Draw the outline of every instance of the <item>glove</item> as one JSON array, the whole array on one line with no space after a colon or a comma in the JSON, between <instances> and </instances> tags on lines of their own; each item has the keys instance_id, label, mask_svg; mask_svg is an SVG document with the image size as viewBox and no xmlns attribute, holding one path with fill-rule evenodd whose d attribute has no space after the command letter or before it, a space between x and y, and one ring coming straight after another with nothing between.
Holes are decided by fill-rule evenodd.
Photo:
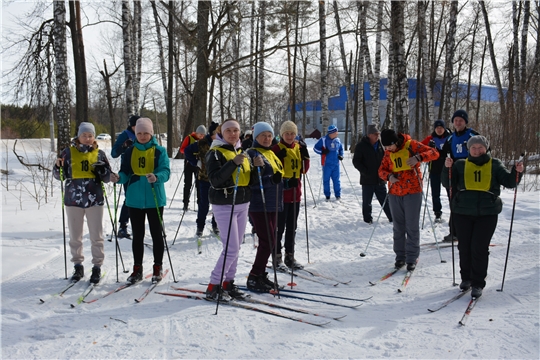
<instances>
[{"instance_id":1,"label":"glove","mask_svg":"<svg viewBox=\"0 0 540 360\"><path fill-rule=\"evenodd\" d=\"M122 145L123 148L127 148L133 145L133 140L132 140L128 138Z\"/></svg>"},{"instance_id":2,"label":"glove","mask_svg":"<svg viewBox=\"0 0 540 360\"><path fill-rule=\"evenodd\" d=\"M323 152L321 153L325 155L328 154L330 152L328 148L323 148L321 152Z\"/></svg>"},{"instance_id":3,"label":"glove","mask_svg":"<svg viewBox=\"0 0 540 360\"><path fill-rule=\"evenodd\" d=\"M433 148L437 147L436 146L436 145L433 139L429 141L428 146L429 146Z\"/></svg>"},{"instance_id":4,"label":"glove","mask_svg":"<svg viewBox=\"0 0 540 360\"><path fill-rule=\"evenodd\" d=\"M113 173L111 173L110 177L110 181L114 183L117 183L119 180L119 176L117 174Z\"/></svg>"},{"instance_id":5,"label":"glove","mask_svg":"<svg viewBox=\"0 0 540 360\"><path fill-rule=\"evenodd\" d=\"M95 162L97 163L92 164L94 174L101 176L102 176L106 175L108 168L108 167L106 163L102 161Z\"/></svg>"},{"instance_id":6,"label":"glove","mask_svg":"<svg viewBox=\"0 0 540 360\"><path fill-rule=\"evenodd\" d=\"M389 176L388 179L391 184L393 184L399 181L399 178L396 176L392 174L392 175Z\"/></svg>"},{"instance_id":7,"label":"glove","mask_svg":"<svg viewBox=\"0 0 540 360\"><path fill-rule=\"evenodd\" d=\"M241 154L236 155L234 159L233 160L234 164L238 166L242 164L247 155L243 153L239 153Z\"/></svg>"},{"instance_id":8,"label":"glove","mask_svg":"<svg viewBox=\"0 0 540 360\"><path fill-rule=\"evenodd\" d=\"M277 172L272 175L272 180L271 180L273 184L279 184L281 182L282 178L282 174L279 172Z\"/></svg>"},{"instance_id":9,"label":"glove","mask_svg":"<svg viewBox=\"0 0 540 360\"><path fill-rule=\"evenodd\" d=\"M260 155L253 158L253 165L257 167L263 167L264 165L264 161L262 157Z\"/></svg>"},{"instance_id":10,"label":"glove","mask_svg":"<svg viewBox=\"0 0 540 360\"><path fill-rule=\"evenodd\" d=\"M279 159L283 160L287 155L287 151L286 148L284 148L282 149L276 153L276 155Z\"/></svg>"},{"instance_id":11,"label":"glove","mask_svg":"<svg viewBox=\"0 0 540 360\"><path fill-rule=\"evenodd\" d=\"M298 179L296 178L287 178L285 182L285 188L288 189L296 188L298 185Z\"/></svg>"},{"instance_id":12,"label":"glove","mask_svg":"<svg viewBox=\"0 0 540 360\"><path fill-rule=\"evenodd\" d=\"M407 165L411 167L415 166L416 164L420 162L421 158L419 155L414 155L416 156L411 157L406 160Z\"/></svg>"},{"instance_id":13,"label":"glove","mask_svg":"<svg viewBox=\"0 0 540 360\"><path fill-rule=\"evenodd\" d=\"M298 141L299 146L300 150L300 152L302 159L308 159L310 158L306 143L305 142L300 140L301 141Z\"/></svg>"},{"instance_id":14,"label":"glove","mask_svg":"<svg viewBox=\"0 0 540 360\"><path fill-rule=\"evenodd\" d=\"M338 158L340 161L343 160L343 156L339 155L338 154Z\"/></svg>"},{"instance_id":15,"label":"glove","mask_svg":"<svg viewBox=\"0 0 540 360\"><path fill-rule=\"evenodd\" d=\"M157 181L157 177L152 173L148 173L150 174L146 174L146 177L149 183L151 183L151 184L156 182Z\"/></svg>"}]
</instances>

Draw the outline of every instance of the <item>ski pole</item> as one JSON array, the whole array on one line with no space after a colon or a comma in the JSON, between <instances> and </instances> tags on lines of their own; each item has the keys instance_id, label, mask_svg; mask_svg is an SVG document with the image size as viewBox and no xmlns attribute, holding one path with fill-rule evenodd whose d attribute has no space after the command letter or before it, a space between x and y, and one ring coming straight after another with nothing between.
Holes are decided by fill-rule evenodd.
<instances>
[{"instance_id":1,"label":"ski pole","mask_svg":"<svg viewBox=\"0 0 540 360\"><path fill-rule=\"evenodd\" d=\"M353 191L353 193L359 204L360 208L362 207L361 203L356 193L354 186L352 182L344 165L343 164L343 160L340 160L341 163L345 173L348 179L350 184Z\"/></svg>"},{"instance_id":2,"label":"ski pole","mask_svg":"<svg viewBox=\"0 0 540 360\"><path fill-rule=\"evenodd\" d=\"M175 277L174 271L171 259L168 245L166 239L166 233L164 227L163 219L162 216L157 199L157 198L154 187L154 183L151 183L151 187L154 199L156 205L156 209L160 223L161 228L163 236L163 240L168 257L172 275L173 276L173 280L176 284L178 282Z\"/></svg>"},{"instance_id":3,"label":"ski pole","mask_svg":"<svg viewBox=\"0 0 540 360\"><path fill-rule=\"evenodd\" d=\"M63 230L63 237L64 249L65 275L65 279L68 279L67 274L67 258L66 242L65 221L65 209L64 200L65 202L64 193L64 185L63 187L64 182L63 167L59 167L61 184L62 205L62 210Z\"/></svg>"},{"instance_id":4,"label":"ski pole","mask_svg":"<svg viewBox=\"0 0 540 360\"><path fill-rule=\"evenodd\" d=\"M308 183L312 197L312 198L314 202L314 209L317 205L313 192L311 185L309 181L309 178L307 177L307 173L305 173L304 176L305 179ZM304 186L304 193L307 194L305 186L305 183ZM305 202L305 206L307 206L307 199ZM307 197L305 194L305 198Z\"/></svg>"},{"instance_id":5,"label":"ski pole","mask_svg":"<svg viewBox=\"0 0 540 360\"><path fill-rule=\"evenodd\" d=\"M185 167L184 170L183 170L180 178L177 185L173 195L171 199L170 205L169 206L169 210L171 206L175 196L180 184L182 179L184 175Z\"/></svg>"},{"instance_id":6,"label":"ski pole","mask_svg":"<svg viewBox=\"0 0 540 360\"><path fill-rule=\"evenodd\" d=\"M511 219L507 249L504 269L503 273L503 277L502 281L501 288L496 290L502 292L504 286L505 278L507 267L509 252L512 232L516 201L518 187L519 175L519 174L516 170L516 185L514 193L514 197L512 210ZM522 162L525 154L523 153L518 160L518 164Z\"/></svg>"},{"instance_id":7,"label":"ski pole","mask_svg":"<svg viewBox=\"0 0 540 360\"><path fill-rule=\"evenodd\" d=\"M181 219L177 228L175 236L171 245L172 247L174 244L176 239L181 225L185 214L187 210L187 208L186 207L183 211L181 218ZM195 183L193 183L190 192L190 196L192 191L193 189L193 185L194 187Z\"/></svg>"},{"instance_id":8,"label":"ski pole","mask_svg":"<svg viewBox=\"0 0 540 360\"><path fill-rule=\"evenodd\" d=\"M425 201L424 211L423 214L422 225L421 229L423 230L424 227L424 223L426 211L428 204L428 200L427 200L430 187L430 174L429 174L427 183ZM426 171L425 172L426 174Z\"/></svg>"},{"instance_id":9,"label":"ski pole","mask_svg":"<svg viewBox=\"0 0 540 360\"><path fill-rule=\"evenodd\" d=\"M116 246L116 250L119 253L123 269L124 274L125 273L129 272L125 268L123 260L119 246L118 241L117 235L117 231L111 212L108 199L104 185L103 181L101 179L100 181L106 203L109 215L110 220L112 224L113 230L113 232L115 236L116 242L115 240Z\"/></svg>"},{"instance_id":10,"label":"ski pole","mask_svg":"<svg viewBox=\"0 0 540 360\"><path fill-rule=\"evenodd\" d=\"M233 192L233 199L232 203L228 229L227 234L227 238L225 247L223 264L221 273L220 282L220 287L222 286L223 282L224 275L229 243L230 241L230 237L235 204L236 200L239 178L241 167L242 166L238 164L236 173L235 186ZM216 310L215 315L217 315L221 296L218 295L216 306Z\"/></svg>"},{"instance_id":11,"label":"ski pole","mask_svg":"<svg viewBox=\"0 0 540 360\"><path fill-rule=\"evenodd\" d=\"M269 245L271 250L273 248L271 235L268 218L267 213L266 202L260 167L257 167L258 175L260 186L262 200L267 233ZM274 273L274 290L278 293L279 293L277 285L277 277L275 255L272 260L273 269Z\"/></svg>"},{"instance_id":12,"label":"ski pole","mask_svg":"<svg viewBox=\"0 0 540 360\"><path fill-rule=\"evenodd\" d=\"M308 226L307 205L306 186L306 181L304 181L304 203L305 211L306 231L306 237L307 255L308 263L310 263L309 250L309 245ZM304 180L308 179L307 178L307 173L304 173ZM311 185L310 188L311 190Z\"/></svg>"},{"instance_id":13,"label":"ski pole","mask_svg":"<svg viewBox=\"0 0 540 360\"><path fill-rule=\"evenodd\" d=\"M116 228L117 220L117 205L118 205L116 201L117 200L116 183L113 183L113 200L115 204L114 223L115 224L113 228ZM116 268L116 272L117 282L119 282L118 262L118 248L119 247L115 246L115 256ZM116 244L117 242L117 235L116 237ZM112 238L112 233L111 236Z\"/></svg>"},{"instance_id":14,"label":"ski pole","mask_svg":"<svg viewBox=\"0 0 540 360\"><path fill-rule=\"evenodd\" d=\"M119 205L120 198L122 193L122 188L121 186L120 191L117 198L116 193L116 182L114 185L114 196L113 201L115 204L115 209L114 207L115 212L114 221L116 228L117 226L117 213ZM111 232L110 238L107 240L110 242L112 242L113 233Z\"/></svg>"},{"instance_id":15,"label":"ski pole","mask_svg":"<svg viewBox=\"0 0 540 360\"><path fill-rule=\"evenodd\" d=\"M451 241L452 253L452 259L453 281L453 286L457 286L458 285L455 280L456 279L455 274L455 261L454 238L454 229L452 215L452 197L453 193L452 188L453 190L452 177L452 166L448 168L449 176L449 192L450 204L449 202L450 214L449 221ZM448 153L446 158L451 158L450 153Z\"/></svg>"},{"instance_id":16,"label":"ski pole","mask_svg":"<svg viewBox=\"0 0 540 360\"><path fill-rule=\"evenodd\" d=\"M360 253L361 258L362 257L365 257L366 255L367 250L369 246L374 233L377 226L378 226L380 218L381 215L388 198L390 193L390 189L392 188L393 184L394 183L392 183L389 188L387 194L381 207L381 209L378 215L377 220L373 227L373 229L365 249L364 252Z\"/></svg>"}]
</instances>

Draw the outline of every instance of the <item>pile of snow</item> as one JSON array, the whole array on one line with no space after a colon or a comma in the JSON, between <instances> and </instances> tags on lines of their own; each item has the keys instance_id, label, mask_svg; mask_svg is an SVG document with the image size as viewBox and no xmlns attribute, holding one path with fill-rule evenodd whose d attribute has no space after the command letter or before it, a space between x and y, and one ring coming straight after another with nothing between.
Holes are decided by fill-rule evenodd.
<instances>
[{"instance_id":1,"label":"pile of snow","mask_svg":"<svg viewBox=\"0 0 540 360\"><path fill-rule=\"evenodd\" d=\"M307 190L307 207L302 203L297 234L296 257L306 268L349 283L345 285L317 277L315 282L295 277L296 290L353 298L372 298L356 309L285 298L277 299L268 294L253 297L330 316L347 316L320 327L221 304L216 312L216 304L150 293L142 303L133 302L148 288L149 280L90 304L84 304L71 308L86 286L87 281L79 283L62 297L52 296L65 286L64 245L60 183L50 179L43 181L44 172L24 168L12 153L13 141L3 140L1 167L9 169L9 176L2 175L2 273L1 277L2 335L2 357L12 359L43 358L442 358L539 358L539 192L518 192L504 292L500 292L510 229L514 190L504 189L501 195L505 203L492 243L487 288L464 327L457 325L471 297L467 295L436 313L427 312L459 292L453 283L452 251L448 246L438 251L432 246L424 245L417 268L404 293L398 293L404 271L372 287L368 283L378 279L393 266L392 227L383 214L379 223L371 226L362 222L360 177L348 155L343 161L342 180L342 202L324 202L321 190L321 169L318 155L311 151L312 161ZM180 286L203 290L221 250L221 244L212 236L205 236L201 255L196 252L194 201L178 227L182 214L182 184L178 185L183 169L183 160L171 160L171 180L166 184L168 197L164 219L174 277L171 271L155 291L176 292L171 286ZM119 279L117 283L115 242L105 241L106 259L103 268L107 274L87 299L100 297L119 286L130 275L121 272L132 268L131 240L120 238ZM47 140L25 140L17 142L17 152L30 163L54 159ZM244 284L256 252L248 227L238 266L237 283ZM429 203L420 242L429 243L436 241L428 217ZM448 232L447 223L435 226L435 234L439 242ZM144 264L146 274L152 266L152 251L146 247ZM86 273L91 269L90 245L85 235ZM281 313L318 321L323 318L273 309ZM106 211L103 219L107 234L113 229ZM278 273L279 282L285 285L291 281L290 276ZM107 185L109 203L113 203L114 187ZM315 297L322 300L356 304L352 301ZM380 206L373 200L374 218L379 214ZM68 278L73 271L68 248ZM99 142L106 152L110 151L110 142ZM359 257L374 233L364 258ZM459 283L459 269L456 250L456 278ZM113 169L119 169L118 159L112 159ZM166 253L164 267L171 268ZM152 243L148 230L145 242ZM448 209L448 201L443 199L444 209ZM315 142L307 140L310 150Z\"/></svg>"}]
</instances>

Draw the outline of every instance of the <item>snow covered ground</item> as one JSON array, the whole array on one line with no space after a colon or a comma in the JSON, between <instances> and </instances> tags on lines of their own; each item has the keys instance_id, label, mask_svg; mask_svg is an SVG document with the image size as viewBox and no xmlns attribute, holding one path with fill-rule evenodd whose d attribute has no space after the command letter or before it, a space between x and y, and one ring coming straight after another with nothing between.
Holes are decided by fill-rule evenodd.
<instances>
[{"instance_id":1,"label":"snow covered ground","mask_svg":"<svg viewBox=\"0 0 540 360\"><path fill-rule=\"evenodd\" d=\"M48 180L46 189L40 183L43 174L36 169L33 174L19 163L12 151L13 141L1 140L1 168L9 168L9 176L2 175L1 357L7 359L50 358L403 358L494 358L539 359L539 191L519 188L504 290L500 291L509 235L514 190L504 189L501 195L505 203L492 243L487 288L464 327L458 325L471 296L466 296L435 313L427 312L459 292L452 284L452 251L448 246L439 252L429 245L423 246L418 266L404 293L398 293L404 270L375 286L369 286L393 266L392 227L383 214L377 227L365 224L361 218L359 174L352 165L351 156L346 156L342 173L343 203L322 203L320 158L312 152L312 163L307 196L307 222L309 233L309 264L307 248L305 207L302 203L297 236L296 257L306 268L351 283L333 286L331 281L319 278L324 284L296 278L297 290L354 298L373 297L357 309L353 309L285 298L277 299L268 294L253 296L277 303L333 316L346 315L343 319L319 327L221 304L216 315L216 304L151 293L141 304L134 301L147 287L148 281L95 302L71 308L86 285L82 281L61 297L51 296L66 285L64 260L60 182ZM205 237L202 254L198 255L194 236L196 213L191 205L182 222L175 244L171 247L182 213L182 184L172 199L183 169L183 160L171 160L172 175L167 187L169 206L165 209L164 219L176 285L171 272L155 290L177 292L170 286L184 286L203 290L222 246L211 236ZM88 299L99 297L119 286L127 277L120 262L118 284L114 241L106 241L105 277ZM50 153L48 141L26 140L17 142L17 154L25 156L27 163L44 162ZM255 255L251 236L247 236L240 255L237 283L244 284ZM119 244L125 269L132 268L131 240L121 239ZM427 214L420 242L431 243L434 239ZM281 313L318 321L324 318L275 309ZM434 228L439 241L448 232L446 222ZM151 250L147 248L144 265L148 272L152 264ZM86 270L91 268L89 243L85 242ZM365 258L360 258L375 227L375 231ZM277 274L281 284L290 283L290 276ZM108 234L112 227L106 212L103 220ZM68 278L73 271L68 248ZM109 202L113 203L113 187L108 185ZM102 148L109 154L110 144L101 140ZM380 207L374 199L374 216L379 214ZM118 160L113 160L113 169L119 169ZM456 275L459 279L456 250ZM443 198L443 205L447 210L448 202ZM170 265L165 255L166 268Z\"/></svg>"}]
</instances>

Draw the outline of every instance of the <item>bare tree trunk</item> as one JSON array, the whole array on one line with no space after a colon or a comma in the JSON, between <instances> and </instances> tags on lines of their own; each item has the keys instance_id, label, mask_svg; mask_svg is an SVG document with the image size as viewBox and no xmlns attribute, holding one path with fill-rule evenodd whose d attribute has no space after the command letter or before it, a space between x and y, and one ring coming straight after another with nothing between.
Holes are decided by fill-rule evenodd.
<instances>
[{"instance_id":1,"label":"bare tree trunk","mask_svg":"<svg viewBox=\"0 0 540 360\"><path fill-rule=\"evenodd\" d=\"M125 97L127 114L128 118L136 112L133 87L134 75L132 51L132 44L133 40L132 25L129 6L129 0L122 0L122 27L123 39L125 84Z\"/></svg>"},{"instance_id":2,"label":"bare tree trunk","mask_svg":"<svg viewBox=\"0 0 540 360\"><path fill-rule=\"evenodd\" d=\"M233 74L233 81L235 104L233 113L238 122L243 125L242 130L246 127L244 121L242 114L242 99L240 89L240 70L236 69ZM233 37L233 44L232 42L233 50L233 55L234 61L238 61L240 54L240 30L235 27Z\"/></svg>"},{"instance_id":3,"label":"bare tree trunk","mask_svg":"<svg viewBox=\"0 0 540 360\"><path fill-rule=\"evenodd\" d=\"M88 88L84 46L82 34L82 28L80 18L80 1L69 1L70 17L68 24L71 31L71 36L73 52L73 57L75 73L76 107L75 121L77 125L88 120Z\"/></svg>"},{"instance_id":4,"label":"bare tree trunk","mask_svg":"<svg viewBox=\"0 0 540 360\"><path fill-rule=\"evenodd\" d=\"M168 157L172 157L173 149L173 102L174 69L174 20L174 16L175 1L169 1L169 10L168 27L169 33L168 44L169 48L168 57L168 71L167 76L168 84L166 88L167 90L166 104L167 114L167 129L168 139L171 138L167 142L167 151Z\"/></svg>"},{"instance_id":5,"label":"bare tree trunk","mask_svg":"<svg viewBox=\"0 0 540 360\"><path fill-rule=\"evenodd\" d=\"M140 113L140 106L139 102L142 65L142 14L141 1L134 1L134 10L133 33L133 43L132 54L133 64L135 71L133 78L133 86L134 108L136 111L136 113Z\"/></svg>"},{"instance_id":6,"label":"bare tree trunk","mask_svg":"<svg viewBox=\"0 0 540 360\"><path fill-rule=\"evenodd\" d=\"M265 58L264 54L259 55L258 82L258 93L256 101L257 104L256 119L257 122L266 121L266 117L264 113L264 105L263 107L264 100L265 72L264 74ZM259 9L260 15L260 24L259 47L259 52L263 53L265 48L266 32L266 1L261 1Z\"/></svg>"},{"instance_id":7,"label":"bare tree trunk","mask_svg":"<svg viewBox=\"0 0 540 360\"><path fill-rule=\"evenodd\" d=\"M110 74L108 71L106 61L103 61L104 69L100 71L101 76L102 75L105 85L107 103L108 109L108 113L110 125L111 141L111 147L115 141L115 136L116 130L115 132L114 113L114 108L112 100L113 98L111 86L110 82L110 78L118 71L119 67L118 67Z\"/></svg>"},{"instance_id":8,"label":"bare tree trunk","mask_svg":"<svg viewBox=\"0 0 540 360\"><path fill-rule=\"evenodd\" d=\"M337 1L334 0L333 3L334 13L339 41L341 58L344 72L345 76L345 84L347 96L346 107L346 123L348 126L349 120L350 108L352 103L351 94L351 86L352 82L351 77L351 70L348 68L343 38L340 21L338 5ZM346 136L347 138L348 128L346 128Z\"/></svg>"},{"instance_id":9,"label":"bare tree trunk","mask_svg":"<svg viewBox=\"0 0 540 360\"><path fill-rule=\"evenodd\" d=\"M321 88L321 109L322 125L322 129L321 133L325 133L328 126L329 126L328 111L327 79L326 38L326 18L325 9L326 1L319 1L319 25L320 39L319 43L320 47L320 66Z\"/></svg>"},{"instance_id":10,"label":"bare tree trunk","mask_svg":"<svg viewBox=\"0 0 540 360\"><path fill-rule=\"evenodd\" d=\"M299 10L300 2L297 2L295 18L295 44L293 58L293 84L292 94L293 102L291 110L291 120L296 123L296 77L298 50L298 46L297 46L299 38L299 17L300 19ZM305 124L303 124L302 139L305 139Z\"/></svg>"},{"instance_id":11,"label":"bare tree trunk","mask_svg":"<svg viewBox=\"0 0 540 360\"><path fill-rule=\"evenodd\" d=\"M520 89L519 98L520 104L525 104L525 100L527 77L527 44L529 27L530 13L530 1L525 1L524 4L523 24L521 38L521 45L520 76L521 80L520 85ZM536 40L539 42L540 38Z\"/></svg>"},{"instance_id":12,"label":"bare tree trunk","mask_svg":"<svg viewBox=\"0 0 540 360\"><path fill-rule=\"evenodd\" d=\"M427 124L430 128L434 121L434 105L432 88L432 84L430 79L431 69L428 53L428 45L426 33L426 24L425 17L427 8L429 5L429 1L421 1L418 3L419 19L419 33L421 41L422 72L423 82L426 92L427 116Z\"/></svg>"},{"instance_id":13,"label":"bare tree trunk","mask_svg":"<svg viewBox=\"0 0 540 360\"><path fill-rule=\"evenodd\" d=\"M498 92L499 102L501 109L501 119L505 122L506 114L506 109L503 89L502 84L499 73L493 43L488 15L485 5L485 1L479 1L482 11L485 23L486 33L488 42L488 46L490 53L491 62L492 62L493 71L496 82Z\"/></svg>"},{"instance_id":14,"label":"bare tree trunk","mask_svg":"<svg viewBox=\"0 0 540 360\"><path fill-rule=\"evenodd\" d=\"M394 48L392 44L390 44L388 54L388 64L387 87L387 104L386 115L384 123L383 128L394 128L394 112L395 106L394 102L395 96L395 87L396 87L394 78L395 76L395 63ZM392 37L392 33L396 30L392 27L390 31Z\"/></svg>"},{"instance_id":15,"label":"bare tree trunk","mask_svg":"<svg viewBox=\"0 0 540 360\"><path fill-rule=\"evenodd\" d=\"M391 3L391 8L392 24L395 29L392 33L392 45L394 53L396 85L395 87L397 103L396 106L396 130L399 132L409 132L408 119L408 113L409 109L408 104L408 82L404 55L405 51L404 46L405 41L404 24L404 8L407 3L399 1L395 1Z\"/></svg>"},{"instance_id":16,"label":"bare tree trunk","mask_svg":"<svg viewBox=\"0 0 540 360\"><path fill-rule=\"evenodd\" d=\"M476 119L479 119L479 114L481 106L481 92L483 76L482 75L484 71L484 65L485 57L487 49L487 37L485 37L484 45L483 50L480 69L480 76L477 95L477 100Z\"/></svg>"},{"instance_id":17,"label":"bare tree trunk","mask_svg":"<svg viewBox=\"0 0 540 360\"><path fill-rule=\"evenodd\" d=\"M471 52L469 64L469 68L467 85L466 106L466 110L468 114L470 107L470 102L471 82L472 74L474 67L474 56L476 43L475 41L476 37L476 33L478 29L479 12L475 11L474 25L473 30L473 35L471 45Z\"/></svg>"},{"instance_id":18,"label":"bare tree trunk","mask_svg":"<svg viewBox=\"0 0 540 360\"><path fill-rule=\"evenodd\" d=\"M450 118L451 107L451 103L450 101L452 92L453 72L453 65L455 49L455 38L457 17L458 1L451 1L450 14L448 28L449 26L446 42L446 51L445 70L443 84L443 96L441 96L444 102L444 107L441 103L441 108L445 109L441 118L448 119Z\"/></svg>"},{"instance_id":19,"label":"bare tree trunk","mask_svg":"<svg viewBox=\"0 0 540 360\"><path fill-rule=\"evenodd\" d=\"M69 146L70 142L70 107L68 75L65 25L66 23L66 12L64 0L53 2L54 10L54 46L56 58L55 66L56 88L56 110L58 134L57 147L58 155L65 148Z\"/></svg>"},{"instance_id":20,"label":"bare tree trunk","mask_svg":"<svg viewBox=\"0 0 540 360\"><path fill-rule=\"evenodd\" d=\"M211 1L198 1L197 22L197 73L193 92L192 105L193 110L191 113L193 118L189 118L184 131L184 137L188 135L196 126L206 124L207 99L209 62L208 64L209 51L208 47L209 43L209 35L208 28L211 5Z\"/></svg>"},{"instance_id":21,"label":"bare tree trunk","mask_svg":"<svg viewBox=\"0 0 540 360\"><path fill-rule=\"evenodd\" d=\"M161 30L161 24L160 26L159 18L156 5L154 0L150 1L152 7L156 29L158 50L159 52L159 58L162 83L165 104L168 100L167 81L167 70L165 66L165 62L163 46L162 38L160 28ZM172 140L172 134L168 134L168 138L170 137Z\"/></svg>"},{"instance_id":22,"label":"bare tree trunk","mask_svg":"<svg viewBox=\"0 0 540 360\"><path fill-rule=\"evenodd\" d=\"M377 14L377 21L375 57L374 75L374 79L370 86L372 93L372 123L378 126L380 125L379 106L380 108L380 69L381 65L382 29L384 1L378 1Z\"/></svg>"},{"instance_id":23,"label":"bare tree trunk","mask_svg":"<svg viewBox=\"0 0 540 360\"><path fill-rule=\"evenodd\" d=\"M250 61L249 72L250 102L249 125L253 125L253 121L256 115L256 84L255 86L256 78L256 68L257 56L250 55ZM250 23L251 27L250 36L250 54L254 54L256 45L256 34L258 30L258 26L255 26L255 2L252 2L251 7L251 19Z\"/></svg>"}]
</instances>

